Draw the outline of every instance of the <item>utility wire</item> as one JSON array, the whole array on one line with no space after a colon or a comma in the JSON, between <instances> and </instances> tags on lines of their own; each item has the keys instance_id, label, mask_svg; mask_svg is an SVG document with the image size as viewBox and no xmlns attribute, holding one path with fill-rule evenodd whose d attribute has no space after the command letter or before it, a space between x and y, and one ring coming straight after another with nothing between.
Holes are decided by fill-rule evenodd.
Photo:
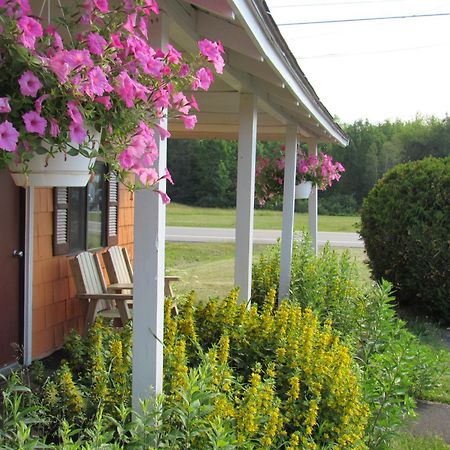
<instances>
[{"instance_id":1,"label":"utility wire","mask_svg":"<svg viewBox=\"0 0 450 450\"><path fill-rule=\"evenodd\" d=\"M319 21L296 22L284 23L279 23L278 25L279 27L284 26L313 25L319 24L340 23L371 21L389 20L406 19L418 18L429 17L433 17L450 16L450 12L443 13L419 14L413 15L391 16L374 17L366 18L344 19L323 20Z\"/></svg>"},{"instance_id":2,"label":"utility wire","mask_svg":"<svg viewBox=\"0 0 450 450\"><path fill-rule=\"evenodd\" d=\"M421 46L402 48L383 50L379 50L358 52L336 53L332 53L316 55L307 55L303 56L299 55L294 55L296 59L302 60L311 59L316 59L336 57L362 56L371 55L392 53L403 52L433 48L445 46L450 45L450 41L445 43L433 44Z\"/></svg>"},{"instance_id":3,"label":"utility wire","mask_svg":"<svg viewBox=\"0 0 450 450\"><path fill-rule=\"evenodd\" d=\"M389 2L387 3L407 1L408 0L362 0L360 1L349 1L327 2L303 3L295 3L287 5L271 5L270 7L271 11L273 9L295 8L299 7L320 6L330 6L334 5L338 6L343 5L364 4L373 3L384 3Z\"/></svg>"}]
</instances>

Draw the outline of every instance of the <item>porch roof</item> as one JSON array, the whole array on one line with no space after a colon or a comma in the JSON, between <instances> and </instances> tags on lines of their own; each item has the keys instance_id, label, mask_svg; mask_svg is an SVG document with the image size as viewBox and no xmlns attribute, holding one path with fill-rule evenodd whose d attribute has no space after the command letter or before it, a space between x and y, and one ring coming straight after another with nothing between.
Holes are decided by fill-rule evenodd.
<instances>
[{"instance_id":1,"label":"porch roof","mask_svg":"<svg viewBox=\"0 0 450 450\"><path fill-rule=\"evenodd\" d=\"M198 122L194 130L186 130L180 121L169 120L169 128L174 138L214 138L237 139L239 127L239 93L254 93L258 100L258 140L284 140L289 124L296 124L300 138L348 145L348 138L322 103L304 74L282 36L270 13L268 6L263 0L160 0L159 5L169 16L169 39L177 48L190 52L197 52L197 41L203 38L222 41L225 51L225 68L222 76L217 76L209 92L196 91L195 95L202 111L197 114Z\"/></svg>"}]
</instances>

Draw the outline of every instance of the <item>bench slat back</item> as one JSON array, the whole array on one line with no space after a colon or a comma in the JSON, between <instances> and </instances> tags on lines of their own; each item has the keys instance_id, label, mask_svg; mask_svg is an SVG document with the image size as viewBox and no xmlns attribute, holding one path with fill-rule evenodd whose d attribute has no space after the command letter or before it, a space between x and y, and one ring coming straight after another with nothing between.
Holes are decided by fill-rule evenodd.
<instances>
[{"instance_id":1,"label":"bench slat back","mask_svg":"<svg viewBox=\"0 0 450 450\"><path fill-rule=\"evenodd\" d=\"M132 278L130 275L128 267L124 256L123 249L118 246L113 246L108 249L103 255L103 257L108 275L110 283L112 284L119 283L132 283Z\"/></svg>"}]
</instances>

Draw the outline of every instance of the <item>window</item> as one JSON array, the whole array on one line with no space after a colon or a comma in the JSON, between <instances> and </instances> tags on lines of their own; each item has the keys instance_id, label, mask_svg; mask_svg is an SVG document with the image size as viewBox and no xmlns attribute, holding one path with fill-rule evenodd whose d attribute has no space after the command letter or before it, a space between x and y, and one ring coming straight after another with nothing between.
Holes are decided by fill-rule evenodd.
<instances>
[{"instance_id":1,"label":"window","mask_svg":"<svg viewBox=\"0 0 450 450\"><path fill-rule=\"evenodd\" d=\"M54 255L62 255L117 244L118 232L118 184L114 179L105 180L105 165L101 163L96 163L95 174L86 187L54 187Z\"/></svg>"}]
</instances>

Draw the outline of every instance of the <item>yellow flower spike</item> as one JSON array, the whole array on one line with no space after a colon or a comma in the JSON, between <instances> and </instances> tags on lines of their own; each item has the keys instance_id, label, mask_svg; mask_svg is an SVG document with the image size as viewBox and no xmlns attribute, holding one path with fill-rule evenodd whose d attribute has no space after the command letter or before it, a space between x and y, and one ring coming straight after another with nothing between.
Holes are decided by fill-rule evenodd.
<instances>
[{"instance_id":1,"label":"yellow flower spike","mask_svg":"<svg viewBox=\"0 0 450 450\"><path fill-rule=\"evenodd\" d=\"M227 364L229 355L230 339L228 335L224 335L220 338L219 345L217 354L218 360L218 362L223 365Z\"/></svg>"}]
</instances>

